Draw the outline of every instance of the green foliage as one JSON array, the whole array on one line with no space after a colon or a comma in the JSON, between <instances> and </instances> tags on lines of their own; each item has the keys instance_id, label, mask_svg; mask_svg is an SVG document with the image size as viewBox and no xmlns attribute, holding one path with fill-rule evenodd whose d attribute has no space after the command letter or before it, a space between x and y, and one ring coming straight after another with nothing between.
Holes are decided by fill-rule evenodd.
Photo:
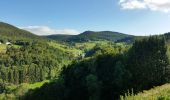
<instances>
[{"instance_id":1,"label":"green foliage","mask_svg":"<svg viewBox=\"0 0 170 100\"><path fill-rule=\"evenodd\" d=\"M30 92L25 96L26 100L33 99L31 98L37 99L41 99L45 100L49 99L53 100L57 98L61 98L57 100L69 100L67 99L74 100L101 100L107 100L114 99L116 95L120 93L117 90L121 91L116 87L121 87L118 85L126 85L122 82L124 82L124 80L119 78L126 78L126 71L123 72L120 77L117 78L118 75L115 74L120 70L113 66L119 66L119 62L118 64L117 61L121 61L122 63L125 61L121 60L123 56L122 55L115 52L116 53L109 54L107 53L103 55L95 56L97 57L88 58L80 62L76 62L65 68L63 70L59 78L59 80L64 80L60 83L56 82L54 83L48 84L39 89ZM122 83L118 84L117 85L114 81L117 80L121 80ZM63 95L59 95L61 94L57 92L59 91L63 91ZM41 94L46 94L43 96L38 96ZM125 70L124 67L122 67L122 70ZM113 50L110 51L114 51L114 47ZM52 92L56 91L55 92L55 93Z\"/></svg>"},{"instance_id":2,"label":"green foliage","mask_svg":"<svg viewBox=\"0 0 170 100\"><path fill-rule=\"evenodd\" d=\"M7 45L3 44L0 44L0 53L5 53L6 51Z\"/></svg>"},{"instance_id":3,"label":"green foliage","mask_svg":"<svg viewBox=\"0 0 170 100\"><path fill-rule=\"evenodd\" d=\"M165 43L165 39L162 37L154 36L142 40L140 41L136 41L133 46L129 53L127 60L127 66L133 78L131 79L132 85L131 87L135 88L135 90L138 89L137 91L150 88L153 86L157 86L162 84L166 82L169 75L168 66L169 65L168 58L166 54L167 48Z\"/></svg>"},{"instance_id":4,"label":"green foliage","mask_svg":"<svg viewBox=\"0 0 170 100\"><path fill-rule=\"evenodd\" d=\"M124 42L132 41L134 36L129 35L116 32L107 31L95 32L91 31L87 31L83 33L78 35L55 35L45 36L48 38L59 41L70 42L81 42L96 41L115 41L122 40Z\"/></svg>"},{"instance_id":5,"label":"green foliage","mask_svg":"<svg viewBox=\"0 0 170 100\"><path fill-rule=\"evenodd\" d=\"M76 47L65 44L59 43L53 41L49 41L51 42L48 42L49 46L50 46L63 51L65 52L70 56L74 58L77 58L84 54L83 51L78 48L76 48Z\"/></svg>"},{"instance_id":6,"label":"green foliage","mask_svg":"<svg viewBox=\"0 0 170 100\"><path fill-rule=\"evenodd\" d=\"M113 32L106 31L100 32L96 32L88 31L76 36L57 36L56 39L63 43L60 43L45 39L5 23L0 22L0 42L4 44L0 44L0 99L5 100L13 100L17 99L32 100L109 100L118 99L120 95L126 95L121 97L121 99L138 98L135 94L142 90L149 89L155 86L161 85L167 82L169 82L170 74L169 60L167 56L167 46L170 47L167 40L169 38L168 34L164 36L138 37L134 37L129 35ZM140 38L134 42L132 46L124 43L113 43L113 41L119 42L120 41L130 41L135 39L133 38ZM160 94L155 98L159 100L167 99L169 95ZM37 83L47 79L54 79L56 80L46 84L42 83ZM124 93L133 88L132 95L129 91L127 94ZM12 45L5 45L6 42L10 42ZM30 85L29 83L35 83ZM51 38L55 39L53 36ZM85 59L83 59L85 54Z\"/></svg>"},{"instance_id":7,"label":"green foliage","mask_svg":"<svg viewBox=\"0 0 170 100\"><path fill-rule=\"evenodd\" d=\"M100 91L101 83L102 82L99 82L96 76L97 75L91 75L93 74L89 75L86 77L87 86L89 93L89 100L99 100Z\"/></svg>"},{"instance_id":8,"label":"green foliage","mask_svg":"<svg viewBox=\"0 0 170 100\"><path fill-rule=\"evenodd\" d=\"M31 89L35 89L40 87L44 84L50 82L48 80L44 80L46 81L39 82L32 84L24 83L17 85L10 84L4 83L3 82L4 88L4 92L2 93L0 93L0 100L21 100L23 95L25 95L25 93L29 91Z\"/></svg>"},{"instance_id":9,"label":"green foliage","mask_svg":"<svg viewBox=\"0 0 170 100\"><path fill-rule=\"evenodd\" d=\"M6 53L0 55L0 66L1 64L0 73L1 79L6 82L18 84L19 83L31 83L39 81L43 81L45 79L53 78L57 76L57 74L66 63L67 65L66 60L68 63L69 59L65 52L53 48L49 46L47 45L49 44L44 43L32 42L34 43L27 45L29 46L24 46L20 48L12 48L14 47L7 48L7 49Z\"/></svg>"},{"instance_id":10,"label":"green foliage","mask_svg":"<svg viewBox=\"0 0 170 100\"><path fill-rule=\"evenodd\" d=\"M126 93L125 96L121 96L120 99L121 100L169 100L170 98L170 84L166 84L164 85L155 87L155 88L148 90L146 90L135 95L133 92L133 91L129 93Z\"/></svg>"},{"instance_id":11,"label":"green foliage","mask_svg":"<svg viewBox=\"0 0 170 100\"><path fill-rule=\"evenodd\" d=\"M109 100L118 99L119 95L123 95L128 90L132 88L134 89L134 93L138 92L141 90L152 88L153 86L157 86L163 84L168 81L166 77L169 77L168 64L168 59L166 53L167 48L166 47L165 41L163 37L153 36L155 37L150 37L142 40L136 41L130 49L126 50L127 47L118 49L118 46L112 46L108 47L103 46L103 48L95 49L98 47L94 47L94 51L97 53L99 51L101 52L97 55L91 56L79 62L76 62L64 68L61 73L59 77L58 81L45 85L40 88L33 91L28 92L24 99L28 100L32 99L39 100L39 99L46 100L76 100ZM164 97L159 97L160 100ZM61 94L62 91L62 96Z\"/></svg>"},{"instance_id":12,"label":"green foliage","mask_svg":"<svg viewBox=\"0 0 170 100\"><path fill-rule=\"evenodd\" d=\"M102 55L113 54L111 55L119 54L117 53L121 54L127 51L130 47L130 45L127 45L123 43L115 43L111 42L107 42L103 44L102 43L98 44L97 44L91 49L86 51L86 55L84 56L88 57Z\"/></svg>"},{"instance_id":13,"label":"green foliage","mask_svg":"<svg viewBox=\"0 0 170 100\"><path fill-rule=\"evenodd\" d=\"M59 75L61 68L71 62L71 57L73 61L73 59L71 55L68 54L71 52L67 52L61 49L55 48L49 44L48 45L48 40L43 38L39 36L37 36L29 32L20 29L11 25L1 22L0 23L0 42L3 44L0 44L0 78L3 82L8 83L20 84L21 83L32 83L42 81L46 79L50 79L55 78ZM11 44L12 45L7 45L6 42L10 42Z\"/></svg>"}]
</instances>

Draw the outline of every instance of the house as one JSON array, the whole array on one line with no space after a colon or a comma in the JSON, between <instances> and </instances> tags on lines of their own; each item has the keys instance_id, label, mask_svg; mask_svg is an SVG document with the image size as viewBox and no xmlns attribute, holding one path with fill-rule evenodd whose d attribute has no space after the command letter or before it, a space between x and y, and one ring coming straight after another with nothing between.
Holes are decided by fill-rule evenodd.
<instances>
[{"instance_id":1,"label":"house","mask_svg":"<svg viewBox=\"0 0 170 100\"><path fill-rule=\"evenodd\" d=\"M6 45L11 45L11 43L10 42L6 42Z\"/></svg>"}]
</instances>

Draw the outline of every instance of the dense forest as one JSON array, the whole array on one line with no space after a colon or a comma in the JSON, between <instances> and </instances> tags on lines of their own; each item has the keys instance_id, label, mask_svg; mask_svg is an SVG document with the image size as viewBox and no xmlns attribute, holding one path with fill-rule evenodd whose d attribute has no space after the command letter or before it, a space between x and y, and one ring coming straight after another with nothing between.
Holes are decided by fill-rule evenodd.
<instances>
[{"instance_id":1,"label":"dense forest","mask_svg":"<svg viewBox=\"0 0 170 100\"><path fill-rule=\"evenodd\" d=\"M170 72L169 60L170 54L169 33L162 35L145 37L128 35L116 32L105 31L99 32L87 31L79 35L74 36L70 35L39 36L33 34L29 32L8 24L1 22L0 25L0 99L5 100L113 100L122 99L130 97L124 94L131 92L135 94L144 90L150 89L156 86L159 86L169 82Z\"/></svg>"},{"instance_id":2,"label":"dense forest","mask_svg":"<svg viewBox=\"0 0 170 100\"><path fill-rule=\"evenodd\" d=\"M127 51L122 48L117 49L115 48L110 48L104 52L101 52L96 55L90 57L83 60L79 62L75 62L67 67L64 67L58 79L54 82L45 85L40 88L33 90L31 90L26 94L25 99L28 100L32 99L39 100L48 100L46 99L55 100L111 100L118 99L120 95L122 95L128 91L132 89L136 93L142 90L152 88L152 87L161 85L169 81L169 63L167 55L167 48L165 38L161 36L151 36L151 37L143 39L139 41L135 41L132 47L130 47Z\"/></svg>"}]
</instances>

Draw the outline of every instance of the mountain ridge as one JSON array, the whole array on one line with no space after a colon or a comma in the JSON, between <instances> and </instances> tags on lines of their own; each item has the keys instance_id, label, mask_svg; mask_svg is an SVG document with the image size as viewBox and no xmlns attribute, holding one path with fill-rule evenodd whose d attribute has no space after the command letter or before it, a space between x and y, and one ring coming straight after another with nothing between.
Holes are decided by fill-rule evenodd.
<instances>
[{"instance_id":1,"label":"mountain ridge","mask_svg":"<svg viewBox=\"0 0 170 100\"><path fill-rule=\"evenodd\" d=\"M118 32L108 31L86 31L78 35L63 35L59 34L53 35L44 36L50 39L57 40L57 41L72 42L81 42L94 41L98 41L102 40L107 41L111 41L115 42L119 40L126 39L124 40L125 42L127 37L128 39L131 38L135 37L135 36L122 33Z\"/></svg>"}]
</instances>

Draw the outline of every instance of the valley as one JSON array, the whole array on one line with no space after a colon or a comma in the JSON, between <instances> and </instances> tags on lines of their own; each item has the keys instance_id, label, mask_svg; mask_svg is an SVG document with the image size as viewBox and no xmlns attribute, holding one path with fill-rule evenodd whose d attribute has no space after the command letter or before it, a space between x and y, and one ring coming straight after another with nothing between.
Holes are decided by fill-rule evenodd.
<instances>
[{"instance_id":1,"label":"valley","mask_svg":"<svg viewBox=\"0 0 170 100\"><path fill-rule=\"evenodd\" d=\"M170 17L170 0L1 0L0 5L0 100L170 100Z\"/></svg>"},{"instance_id":2,"label":"valley","mask_svg":"<svg viewBox=\"0 0 170 100\"><path fill-rule=\"evenodd\" d=\"M68 35L61 35L39 36L6 23L0 22L0 42L1 40L0 49L0 100L114 100L131 100L131 98L135 98L135 100L145 100L145 98L151 98L149 94L153 91L154 93L160 89L163 95L155 96L159 93L153 94L153 100L157 100L159 98L169 98L169 84L170 72L169 61L170 53L169 33L162 35L158 35L145 37L141 36L134 36L115 32L105 31L99 32L87 31L81 34L72 36ZM148 90L148 92L140 93L144 90ZM10 45L5 43L10 41ZM157 87L154 89L150 88Z\"/></svg>"}]
</instances>

